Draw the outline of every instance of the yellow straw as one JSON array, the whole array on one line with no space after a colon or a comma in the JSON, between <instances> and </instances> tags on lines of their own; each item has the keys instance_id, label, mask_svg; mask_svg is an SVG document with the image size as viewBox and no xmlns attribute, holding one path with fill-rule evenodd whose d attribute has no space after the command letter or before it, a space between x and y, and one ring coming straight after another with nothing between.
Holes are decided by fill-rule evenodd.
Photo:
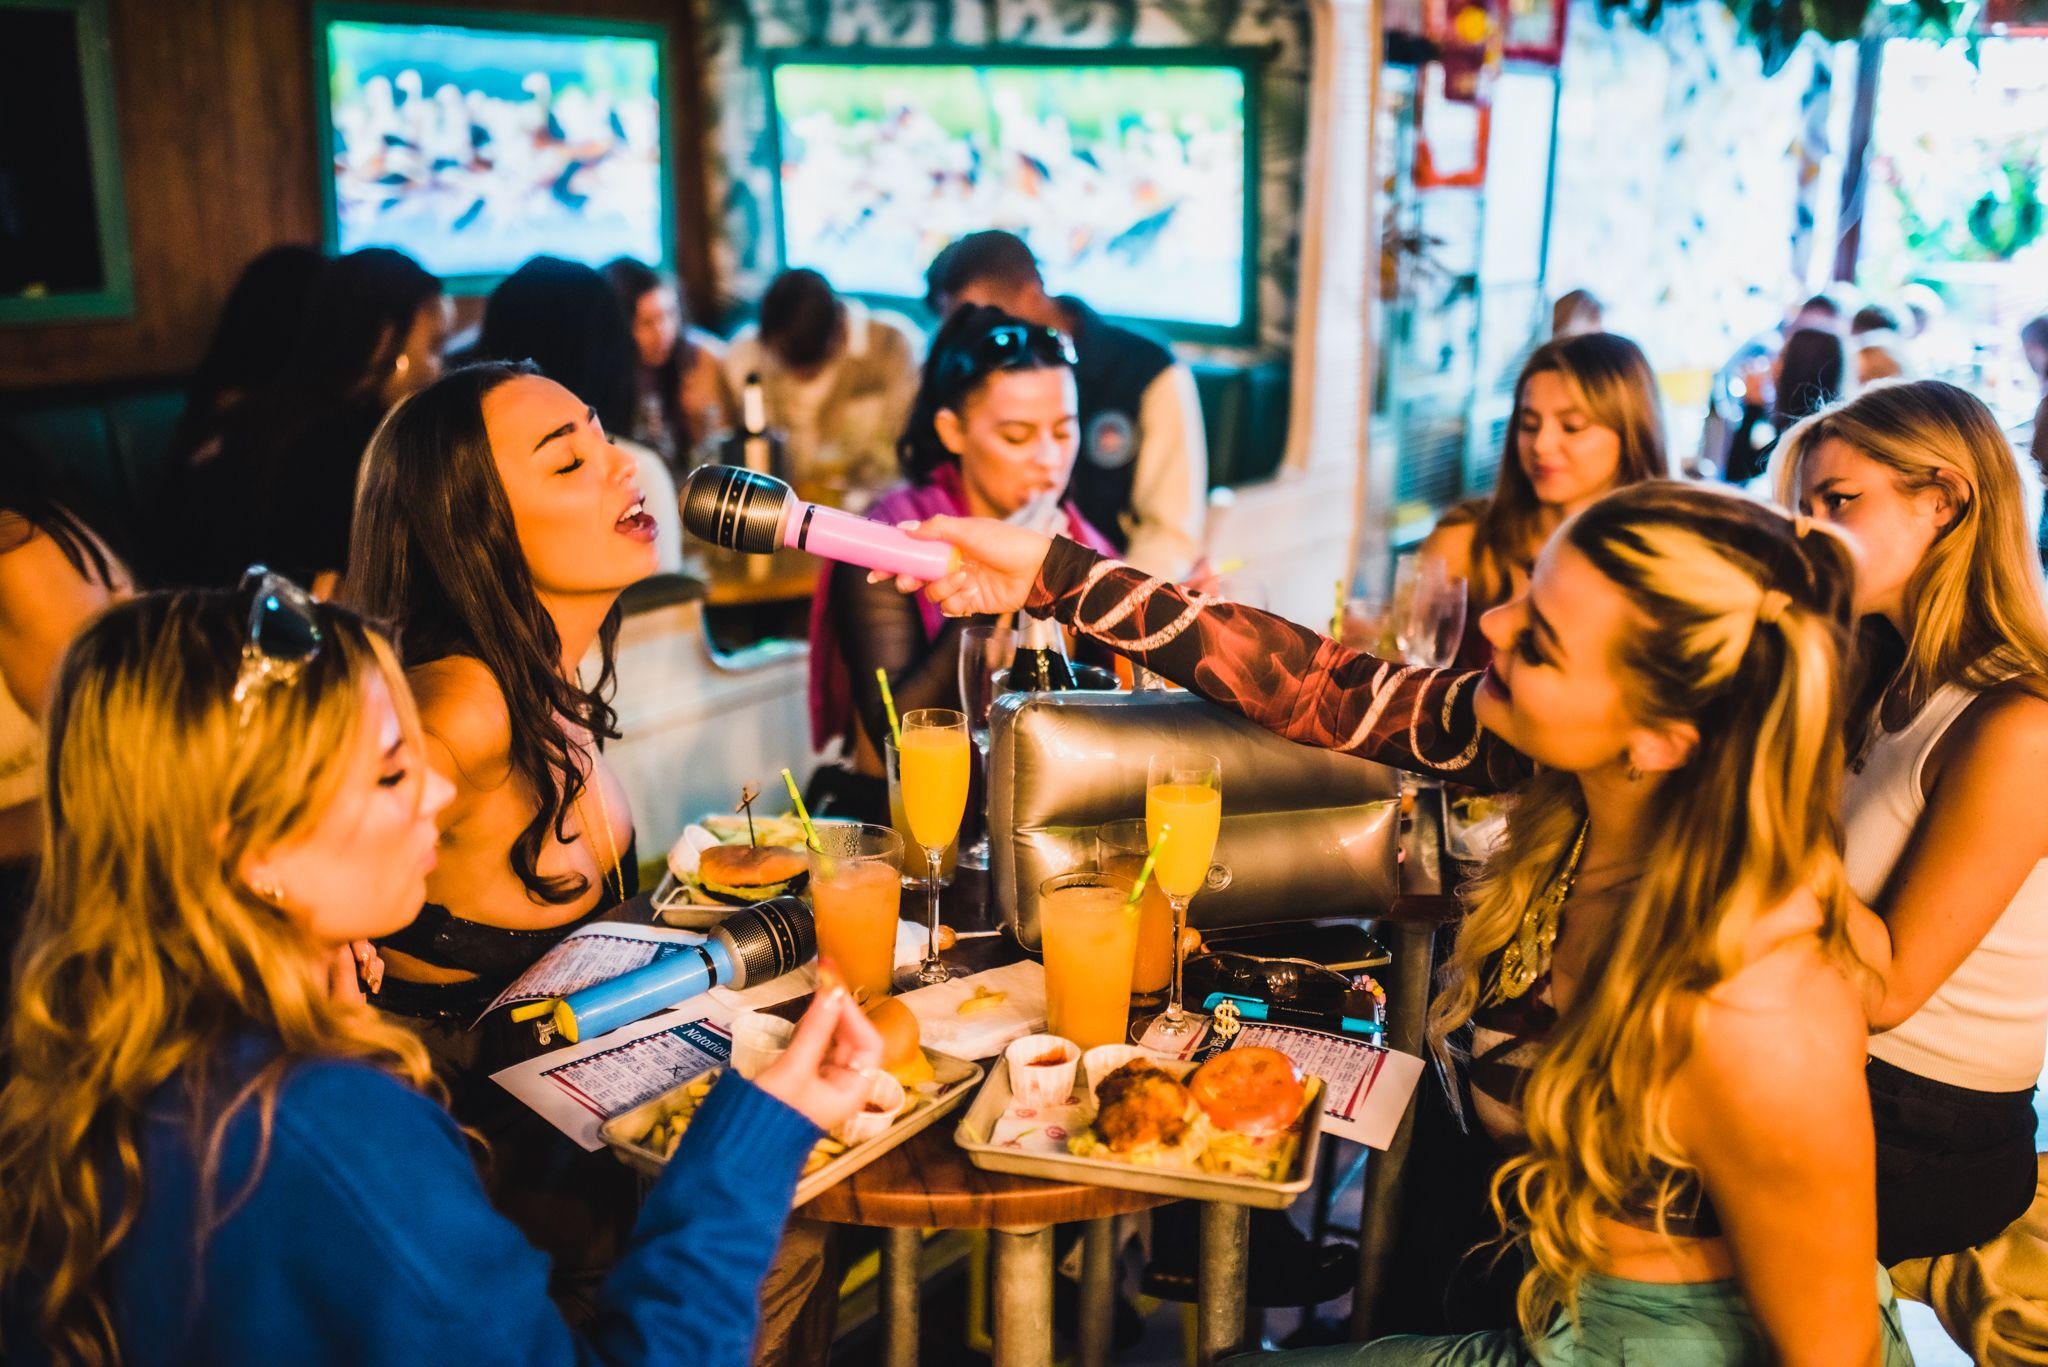
<instances>
[{"instance_id":1,"label":"yellow straw","mask_svg":"<svg viewBox=\"0 0 2048 1367\"><path fill-rule=\"evenodd\" d=\"M892 735L900 751L902 743L902 734L900 722L886 671L883 667L877 667L875 671L886 713L888 724Z\"/></svg>"},{"instance_id":2,"label":"yellow straw","mask_svg":"<svg viewBox=\"0 0 2048 1367\"><path fill-rule=\"evenodd\" d=\"M1140 900L1143 890L1151 875L1156 861L1164 847L1171 829L1170 823L1162 823L1158 836L1147 855L1136 878L1133 890L1127 900L1126 906L1135 906Z\"/></svg>"},{"instance_id":3,"label":"yellow straw","mask_svg":"<svg viewBox=\"0 0 2048 1367\"><path fill-rule=\"evenodd\" d=\"M1335 583L1334 603L1330 634L1333 639L1342 640L1344 609L1347 595L1345 581L1338 579Z\"/></svg>"},{"instance_id":4,"label":"yellow straw","mask_svg":"<svg viewBox=\"0 0 2048 1367\"><path fill-rule=\"evenodd\" d=\"M781 773L793 803L794 809L805 832L808 843L811 849L822 851L812 820L806 809L790 769L784 768Z\"/></svg>"},{"instance_id":5,"label":"yellow straw","mask_svg":"<svg viewBox=\"0 0 2048 1367\"><path fill-rule=\"evenodd\" d=\"M514 1007L510 1013L510 1017L513 1022L522 1022L534 1019L550 1013L558 1003L557 998L546 998Z\"/></svg>"},{"instance_id":6,"label":"yellow straw","mask_svg":"<svg viewBox=\"0 0 2048 1367\"><path fill-rule=\"evenodd\" d=\"M1226 560L1215 569L1218 576L1229 576L1243 569L1246 563L1244 559L1235 557Z\"/></svg>"}]
</instances>

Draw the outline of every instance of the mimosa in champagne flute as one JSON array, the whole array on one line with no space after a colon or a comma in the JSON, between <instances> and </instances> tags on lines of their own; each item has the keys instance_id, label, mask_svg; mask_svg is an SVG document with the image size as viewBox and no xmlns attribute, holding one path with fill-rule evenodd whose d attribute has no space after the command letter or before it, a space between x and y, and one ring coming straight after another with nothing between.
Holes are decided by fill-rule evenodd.
<instances>
[{"instance_id":1,"label":"mimosa in champagne flute","mask_svg":"<svg viewBox=\"0 0 2048 1367\"><path fill-rule=\"evenodd\" d=\"M1170 1040L1182 1039L1195 1029L1195 1021L1184 1011L1182 981L1183 955L1181 944L1191 898L1205 883L1219 832L1221 809L1221 762L1212 754L1177 749L1152 755L1148 768L1146 818L1149 838L1158 846L1162 831L1167 836L1159 851L1153 875L1168 900L1172 916L1172 970L1167 1007L1157 1015L1140 1020L1132 1028L1132 1039L1142 1039L1147 1031Z\"/></svg>"},{"instance_id":2,"label":"mimosa in champagne flute","mask_svg":"<svg viewBox=\"0 0 2048 1367\"><path fill-rule=\"evenodd\" d=\"M953 974L938 957L937 934L940 922L940 872L946 848L954 842L964 815L970 776L967 718L956 710L931 708L914 710L903 715L899 759L901 784L906 820L917 843L926 853L929 906L927 955L916 971L916 981L925 984L944 982Z\"/></svg>"}]
</instances>

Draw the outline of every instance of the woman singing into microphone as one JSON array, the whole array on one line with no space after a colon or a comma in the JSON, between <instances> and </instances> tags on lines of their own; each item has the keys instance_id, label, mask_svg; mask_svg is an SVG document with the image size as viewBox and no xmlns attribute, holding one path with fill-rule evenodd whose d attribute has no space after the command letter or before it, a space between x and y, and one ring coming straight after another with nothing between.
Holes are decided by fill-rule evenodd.
<instances>
[{"instance_id":1,"label":"woman singing into microphone","mask_svg":"<svg viewBox=\"0 0 2048 1367\"><path fill-rule=\"evenodd\" d=\"M1844 733L1838 684L1850 591L1849 559L1838 540L1746 499L1655 480L1608 495L1565 523L1537 561L1527 591L1484 618L1495 660L1480 674L1413 669L1359 654L1282 618L1187 593L1068 543L992 522L933 518L917 534L959 547L967 563L925 589L949 615L1024 609L1056 618L1286 737L1491 788L1521 781L1506 843L1474 888L1429 1029L1435 1049L1460 1061L1475 1113L1509 1155L1494 1188L1497 1210L1528 1252L1516 1330L1327 1350L1326 1362L1486 1364L1558 1359L1617 1361L1648 1337L1700 1364L1910 1362L1876 1255L1873 1129L1863 1079L1863 1023L1835 827Z\"/></svg>"}]
</instances>

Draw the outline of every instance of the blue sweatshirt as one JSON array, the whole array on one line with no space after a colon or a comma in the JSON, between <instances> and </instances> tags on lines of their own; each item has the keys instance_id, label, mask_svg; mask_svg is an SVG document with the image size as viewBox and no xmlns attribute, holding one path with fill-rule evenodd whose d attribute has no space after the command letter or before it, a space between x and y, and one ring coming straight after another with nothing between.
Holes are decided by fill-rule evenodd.
<instances>
[{"instance_id":1,"label":"blue sweatshirt","mask_svg":"<svg viewBox=\"0 0 2048 1367\"><path fill-rule=\"evenodd\" d=\"M566 1325L548 1294L548 1261L489 1204L462 1134L445 1108L383 1071L355 1062L321 1061L293 1065L281 1089L268 1151L253 1189L194 1257L197 1179L203 1141L193 1141L182 1087L175 1079L159 1094L144 1141L145 1187L139 1222L115 1256L110 1287L124 1358L128 1364L448 1364L687 1363L699 1367L749 1363L760 1287L785 1223L802 1163L819 1133L809 1120L750 1084L730 1075L711 1090L641 1212L626 1254L602 1286L596 1316L579 1335ZM230 1127L217 1192L223 1205L246 1186L259 1137L255 1106L249 1105ZM251 1040L231 1052L229 1076L245 1080L277 1046ZM5 1347L39 1361L41 1350L16 1321Z\"/></svg>"}]
</instances>

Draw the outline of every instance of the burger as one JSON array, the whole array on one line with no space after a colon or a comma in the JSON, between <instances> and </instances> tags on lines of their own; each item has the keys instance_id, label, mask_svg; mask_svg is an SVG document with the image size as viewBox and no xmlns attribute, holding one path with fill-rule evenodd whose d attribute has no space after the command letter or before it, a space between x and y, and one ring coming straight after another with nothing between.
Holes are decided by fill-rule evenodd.
<instances>
[{"instance_id":1,"label":"burger","mask_svg":"<svg viewBox=\"0 0 2048 1367\"><path fill-rule=\"evenodd\" d=\"M903 1002L893 997L883 997L865 1007L867 1016L882 1038L882 1068L909 1090L936 1080L934 1070L921 1045L921 1029L916 1016Z\"/></svg>"},{"instance_id":2,"label":"burger","mask_svg":"<svg viewBox=\"0 0 2048 1367\"><path fill-rule=\"evenodd\" d=\"M1211 1130L1203 1165L1208 1170L1271 1179L1288 1169L1299 1140L1296 1124L1307 1104L1308 1093L1292 1060L1276 1049L1247 1046L1224 1051L1199 1067L1188 1080L1187 1089Z\"/></svg>"},{"instance_id":3,"label":"burger","mask_svg":"<svg viewBox=\"0 0 2048 1367\"><path fill-rule=\"evenodd\" d=\"M717 844L701 850L696 878L703 894L708 900L732 906L747 906L802 889L808 878L808 863L800 851L778 846L756 846L744 844Z\"/></svg>"},{"instance_id":4,"label":"burger","mask_svg":"<svg viewBox=\"0 0 2048 1367\"><path fill-rule=\"evenodd\" d=\"M1096 1086L1097 1113L1091 1127L1069 1140L1069 1151L1084 1157L1104 1157L1151 1166L1189 1168L1203 1158L1208 1130L1188 1088L1170 1073L1145 1060L1135 1060L1112 1071Z\"/></svg>"}]
</instances>

